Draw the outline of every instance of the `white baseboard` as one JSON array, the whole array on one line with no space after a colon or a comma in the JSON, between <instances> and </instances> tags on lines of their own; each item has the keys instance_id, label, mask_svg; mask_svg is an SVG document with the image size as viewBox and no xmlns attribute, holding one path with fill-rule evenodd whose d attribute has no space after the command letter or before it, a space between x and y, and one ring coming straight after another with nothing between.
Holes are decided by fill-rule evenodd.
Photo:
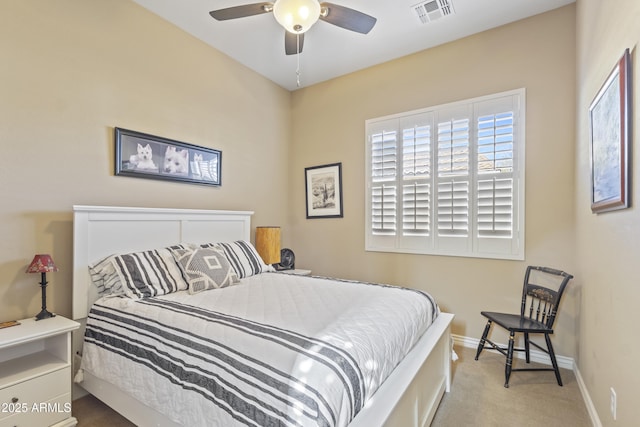
<instances>
[{"instance_id":1,"label":"white baseboard","mask_svg":"<svg viewBox=\"0 0 640 427\"><path fill-rule=\"evenodd\" d=\"M603 427L592 400L591 399L578 367L574 364L574 368L573 370L582 395L588 412L592 422L593 427Z\"/></svg>"},{"instance_id":2,"label":"white baseboard","mask_svg":"<svg viewBox=\"0 0 640 427\"><path fill-rule=\"evenodd\" d=\"M559 367L573 371L588 412L592 422L593 427L603 427L584 382L579 370L573 358L564 356L560 356L556 354L556 360ZM459 345L463 347L477 349L479 343L479 339L452 334L452 338L454 345ZM547 353L535 350L531 350L530 355L531 361L548 365L552 365ZM514 357L521 359L525 358L524 352L515 352ZM497 345L506 346L505 344L496 343Z\"/></svg>"}]
</instances>

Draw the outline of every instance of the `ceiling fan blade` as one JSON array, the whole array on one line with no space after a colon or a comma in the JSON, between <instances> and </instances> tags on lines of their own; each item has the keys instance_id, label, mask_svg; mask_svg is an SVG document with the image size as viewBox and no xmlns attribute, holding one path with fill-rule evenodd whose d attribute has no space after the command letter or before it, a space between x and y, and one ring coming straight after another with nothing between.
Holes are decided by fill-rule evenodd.
<instances>
[{"instance_id":1,"label":"ceiling fan blade","mask_svg":"<svg viewBox=\"0 0 640 427\"><path fill-rule=\"evenodd\" d=\"M259 3L249 4L216 10L210 12L210 15L215 19L221 21L246 17L271 12L273 9L273 3L267 2L263 3Z\"/></svg>"},{"instance_id":2,"label":"ceiling fan blade","mask_svg":"<svg viewBox=\"0 0 640 427\"><path fill-rule=\"evenodd\" d=\"M364 34L367 34L374 26L377 21L377 19L361 12L342 6L330 3L324 2L321 5L323 11L326 7L327 12L324 17L321 13L320 19L342 28Z\"/></svg>"},{"instance_id":3,"label":"ceiling fan blade","mask_svg":"<svg viewBox=\"0 0 640 427\"><path fill-rule=\"evenodd\" d=\"M285 49L286 55L294 55L302 52L304 41L304 33L297 34L285 31ZM299 40L299 46L297 45Z\"/></svg>"}]
</instances>

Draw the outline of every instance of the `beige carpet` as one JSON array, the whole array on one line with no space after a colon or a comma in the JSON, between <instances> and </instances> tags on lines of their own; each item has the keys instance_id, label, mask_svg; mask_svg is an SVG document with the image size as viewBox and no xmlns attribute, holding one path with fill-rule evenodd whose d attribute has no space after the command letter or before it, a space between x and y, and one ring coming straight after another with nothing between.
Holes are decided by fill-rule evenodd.
<instances>
[{"instance_id":1,"label":"beige carpet","mask_svg":"<svg viewBox=\"0 0 640 427\"><path fill-rule=\"evenodd\" d=\"M73 402L73 414L78 420L77 427L133 427L136 426L91 395L88 395Z\"/></svg>"},{"instance_id":2,"label":"beige carpet","mask_svg":"<svg viewBox=\"0 0 640 427\"><path fill-rule=\"evenodd\" d=\"M438 427L465 427L469 426L488 427L526 427L531 426L556 427L583 427L592 426L573 372L562 369L563 388L557 385L553 372L514 372L511 377L509 390L504 388L504 357L491 351L484 351L478 362L474 360L475 350L465 348L455 347L459 360L453 364L452 392L445 394L432 424ZM91 396L87 396L74 401L73 411L78 421L78 427L130 427L134 425ZM515 361L522 366L525 362Z\"/></svg>"},{"instance_id":3,"label":"beige carpet","mask_svg":"<svg viewBox=\"0 0 640 427\"><path fill-rule=\"evenodd\" d=\"M553 372L512 372L508 389L504 387L504 370L505 358L497 352L484 350L478 361L474 361L475 349L456 347L455 350L459 357L458 361L453 363L453 375L451 392L445 394L432 424L439 427L475 426L480 427L526 427L530 426L559 427L586 427L592 425L574 374L571 370L561 369L562 387L558 386ZM513 367L523 367L527 364L522 360L516 360Z\"/></svg>"}]
</instances>

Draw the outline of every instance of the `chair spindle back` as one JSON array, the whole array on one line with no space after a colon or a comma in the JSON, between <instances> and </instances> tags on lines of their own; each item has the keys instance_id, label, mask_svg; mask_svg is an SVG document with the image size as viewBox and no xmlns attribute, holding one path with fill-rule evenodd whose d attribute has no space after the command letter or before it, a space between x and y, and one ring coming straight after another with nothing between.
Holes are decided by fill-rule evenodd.
<instances>
[{"instance_id":1,"label":"chair spindle back","mask_svg":"<svg viewBox=\"0 0 640 427\"><path fill-rule=\"evenodd\" d=\"M528 266L525 276L522 296L521 311L521 316L529 318L545 324L548 327L552 329L561 297L569 280L571 280L573 276L562 271L546 267Z\"/></svg>"}]
</instances>

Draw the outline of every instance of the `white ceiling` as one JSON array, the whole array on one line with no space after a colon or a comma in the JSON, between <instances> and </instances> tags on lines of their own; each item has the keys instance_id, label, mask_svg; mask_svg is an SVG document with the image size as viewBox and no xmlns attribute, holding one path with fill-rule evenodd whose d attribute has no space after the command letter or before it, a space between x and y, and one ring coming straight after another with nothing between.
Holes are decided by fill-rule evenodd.
<instances>
[{"instance_id":1,"label":"white ceiling","mask_svg":"<svg viewBox=\"0 0 640 427\"><path fill-rule=\"evenodd\" d=\"M299 56L300 78L301 88L400 57L569 4L576 0L450 0L454 13L425 24L421 23L412 6L418 4L420 0L331 0L330 2L357 10L377 18L377 23L370 33L365 35L343 29L319 20L305 35L303 52ZM270 13L226 21L215 21L208 13L213 10L251 3L260 3L260 0L133 0L137 3L288 90L297 90L296 71L298 64L297 55L284 55L284 30Z\"/></svg>"}]
</instances>

